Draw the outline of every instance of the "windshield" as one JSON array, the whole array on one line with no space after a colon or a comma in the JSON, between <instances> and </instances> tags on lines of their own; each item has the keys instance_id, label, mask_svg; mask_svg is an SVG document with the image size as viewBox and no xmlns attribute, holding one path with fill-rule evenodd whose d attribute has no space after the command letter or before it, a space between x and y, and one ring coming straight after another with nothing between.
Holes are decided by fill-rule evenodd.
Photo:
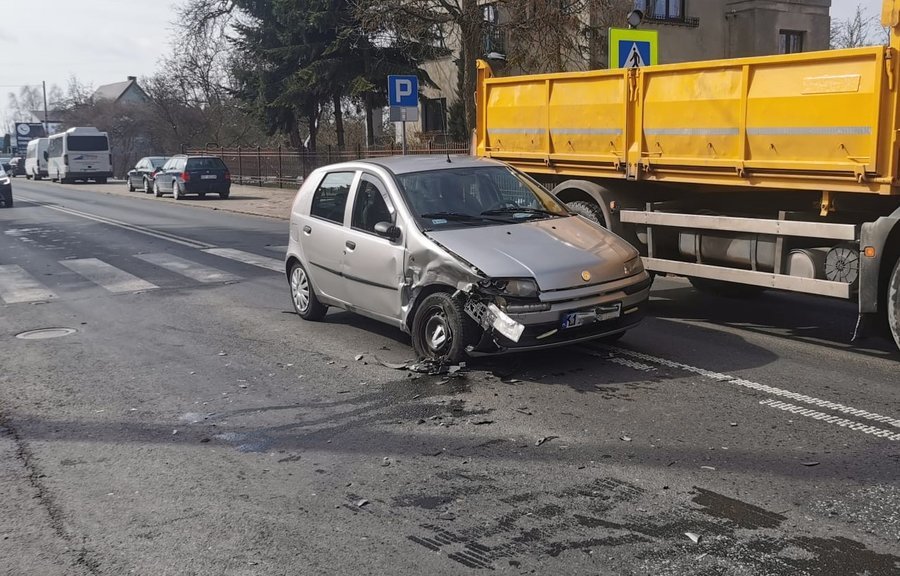
<instances>
[{"instance_id":1,"label":"windshield","mask_svg":"<svg viewBox=\"0 0 900 576\"><path fill-rule=\"evenodd\" d=\"M107 136L73 136L68 136L68 151L80 151L84 152L97 151L107 151L108 147Z\"/></svg>"},{"instance_id":2,"label":"windshield","mask_svg":"<svg viewBox=\"0 0 900 576\"><path fill-rule=\"evenodd\" d=\"M149 158L150 163L153 168L158 168L164 165L168 159L167 157L160 157L156 158Z\"/></svg>"},{"instance_id":3,"label":"windshield","mask_svg":"<svg viewBox=\"0 0 900 576\"><path fill-rule=\"evenodd\" d=\"M556 218L570 215L565 207L537 183L505 166L487 166L483 167L452 168L404 174L396 176L407 205L424 229L429 230L469 226L481 226L514 223L534 219Z\"/></svg>"}]
</instances>

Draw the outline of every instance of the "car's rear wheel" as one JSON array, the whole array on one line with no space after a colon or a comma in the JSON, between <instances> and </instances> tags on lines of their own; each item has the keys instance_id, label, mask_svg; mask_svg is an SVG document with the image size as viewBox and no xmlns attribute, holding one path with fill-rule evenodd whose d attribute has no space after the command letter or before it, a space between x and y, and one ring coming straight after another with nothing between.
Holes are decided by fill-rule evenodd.
<instances>
[{"instance_id":1,"label":"car's rear wheel","mask_svg":"<svg viewBox=\"0 0 900 576\"><path fill-rule=\"evenodd\" d=\"M126 176L127 188L128 191L131 192L135 191L135 187L133 185L132 180L130 176Z\"/></svg>"},{"instance_id":2,"label":"car's rear wheel","mask_svg":"<svg viewBox=\"0 0 900 576\"><path fill-rule=\"evenodd\" d=\"M173 190L172 194L174 200L180 200L184 198L184 193L180 189L179 183L175 180L173 183Z\"/></svg>"},{"instance_id":3,"label":"car's rear wheel","mask_svg":"<svg viewBox=\"0 0 900 576\"><path fill-rule=\"evenodd\" d=\"M150 183L148 179L144 178L143 181L143 189L145 194L148 194L152 192Z\"/></svg>"},{"instance_id":4,"label":"car's rear wheel","mask_svg":"<svg viewBox=\"0 0 900 576\"><path fill-rule=\"evenodd\" d=\"M887 302L887 308L888 324L895 343L898 349L900 349L900 260L899 258L888 281Z\"/></svg>"},{"instance_id":5,"label":"car's rear wheel","mask_svg":"<svg viewBox=\"0 0 900 576\"><path fill-rule=\"evenodd\" d=\"M198 195L200 199L205 199L206 195L206 192L199 192Z\"/></svg>"},{"instance_id":6,"label":"car's rear wheel","mask_svg":"<svg viewBox=\"0 0 900 576\"><path fill-rule=\"evenodd\" d=\"M223 192L219 192L219 195L220 199L228 199L230 194L230 191L221 191Z\"/></svg>"},{"instance_id":7,"label":"car's rear wheel","mask_svg":"<svg viewBox=\"0 0 900 576\"><path fill-rule=\"evenodd\" d=\"M102 178L98 178L94 181L98 184L107 184L108 179L105 177L100 177Z\"/></svg>"},{"instance_id":8,"label":"car's rear wheel","mask_svg":"<svg viewBox=\"0 0 900 576\"><path fill-rule=\"evenodd\" d=\"M155 197L162 197L163 195L159 187L159 183L155 181L153 185L153 189Z\"/></svg>"},{"instance_id":9,"label":"car's rear wheel","mask_svg":"<svg viewBox=\"0 0 900 576\"><path fill-rule=\"evenodd\" d=\"M412 345L418 357L432 360L442 363L458 363L466 358L466 346L475 340L477 326L464 312L462 303L447 293L439 292L427 296L416 309L412 327Z\"/></svg>"},{"instance_id":10,"label":"car's rear wheel","mask_svg":"<svg viewBox=\"0 0 900 576\"><path fill-rule=\"evenodd\" d=\"M12 192L10 191L2 196L2 198L3 206L7 208L12 208L13 206L13 199Z\"/></svg>"},{"instance_id":11,"label":"car's rear wheel","mask_svg":"<svg viewBox=\"0 0 900 576\"><path fill-rule=\"evenodd\" d=\"M291 291L291 299L295 310L299 316L306 320L313 321L318 321L323 319L327 312L327 306L320 303L316 295L309 277L301 263L295 261L292 265L290 270L289 279Z\"/></svg>"}]
</instances>

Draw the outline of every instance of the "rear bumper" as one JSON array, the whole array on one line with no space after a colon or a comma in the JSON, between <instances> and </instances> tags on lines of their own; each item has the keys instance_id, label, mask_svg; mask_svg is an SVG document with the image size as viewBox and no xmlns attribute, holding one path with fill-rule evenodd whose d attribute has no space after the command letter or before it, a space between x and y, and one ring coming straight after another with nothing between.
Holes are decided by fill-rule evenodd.
<instances>
[{"instance_id":1,"label":"rear bumper","mask_svg":"<svg viewBox=\"0 0 900 576\"><path fill-rule=\"evenodd\" d=\"M65 175L66 178L71 179L86 179L109 178L113 177L111 172L98 172L91 171L89 172L67 172Z\"/></svg>"},{"instance_id":2,"label":"rear bumper","mask_svg":"<svg viewBox=\"0 0 900 576\"><path fill-rule=\"evenodd\" d=\"M229 193L231 184L230 181L196 181L192 179L189 181L182 184L184 192L188 194L207 193Z\"/></svg>"}]
</instances>

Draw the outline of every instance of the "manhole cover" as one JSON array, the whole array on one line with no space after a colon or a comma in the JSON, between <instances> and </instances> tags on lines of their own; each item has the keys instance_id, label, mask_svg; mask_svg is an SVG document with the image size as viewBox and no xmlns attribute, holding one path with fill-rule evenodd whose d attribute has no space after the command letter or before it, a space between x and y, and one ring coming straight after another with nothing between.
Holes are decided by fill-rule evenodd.
<instances>
[{"instance_id":1,"label":"manhole cover","mask_svg":"<svg viewBox=\"0 0 900 576\"><path fill-rule=\"evenodd\" d=\"M44 328L20 333L16 335L16 338L27 340L35 340L56 338L70 335L76 332L76 330L71 328Z\"/></svg>"}]
</instances>

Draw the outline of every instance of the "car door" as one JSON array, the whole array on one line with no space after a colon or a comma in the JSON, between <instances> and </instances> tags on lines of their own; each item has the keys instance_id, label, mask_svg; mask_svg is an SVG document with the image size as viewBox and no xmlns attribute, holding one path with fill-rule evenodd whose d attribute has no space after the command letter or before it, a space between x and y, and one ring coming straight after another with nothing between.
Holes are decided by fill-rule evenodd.
<instances>
[{"instance_id":1,"label":"car door","mask_svg":"<svg viewBox=\"0 0 900 576\"><path fill-rule=\"evenodd\" d=\"M300 239L303 252L309 264L309 272L316 290L328 298L344 303L348 302L341 269L346 237L345 225L350 192L359 177L359 172L352 170L339 170L325 175L312 195L308 216L301 216L300 221Z\"/></svg>"},{"instance_id":2,"label":"car door","mask_svg":"<svg viewBox=\"0 0 900 576\"><path fill-rule=\"evenodd\" d=\"M129 172L129 185L133 187L138 187L142 186L142 181L141 177L144 172L146 168L146 160L143 159L138 162L133 170Z\"/></svg>"},{"instance_id":3,"label":"car door","mask_svg":"<svg viewBox=\"0 0 900 576\"><path fill-rule=\"evenodd\" d=\"M384 182L375 175L363 172L355 189L350 217L350 226L345 229L345 239L343 246L342 274L349 303L368 314L384 320L395 322L401 318L401 286L404 282L405 246L405 236L392 240L375 233L375 225L382 221L398 225L398 215Z\"/></svg>"},{"instance_id":4,"label":"car door","mask_svg":"<svg viewBox=\"0 0 900 576\"><path fill-rule=\"evenodd\" d=\"M173 172L173 167L177 161L177 159L169 159L163 167L156 177L156 184L161 192L171 192L171 180Z\"/></svg>"}]
</instances>

